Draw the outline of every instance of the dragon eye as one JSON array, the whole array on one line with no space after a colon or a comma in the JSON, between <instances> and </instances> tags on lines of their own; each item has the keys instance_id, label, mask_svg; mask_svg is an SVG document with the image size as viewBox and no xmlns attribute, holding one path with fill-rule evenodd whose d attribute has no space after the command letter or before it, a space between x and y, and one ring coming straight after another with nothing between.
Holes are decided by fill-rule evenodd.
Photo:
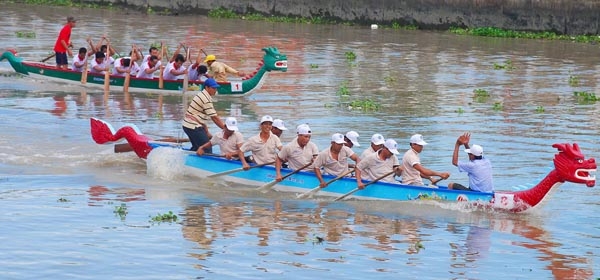
<instances>
[{"instance_id":1,"label":"dragon eye","mask_svg":"<svg viewBox=\"0 0 600 280\"><path fill-rule=\"evenodd\" d=\"M578 159L577 162L581 164L582 163L585 161L582 159Z\"/></svg>"}]
</instances>

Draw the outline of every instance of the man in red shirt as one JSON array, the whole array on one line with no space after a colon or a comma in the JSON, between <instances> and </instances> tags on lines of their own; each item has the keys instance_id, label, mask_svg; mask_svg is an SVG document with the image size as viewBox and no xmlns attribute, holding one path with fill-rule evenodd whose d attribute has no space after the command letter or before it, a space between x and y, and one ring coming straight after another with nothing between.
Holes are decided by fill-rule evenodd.
<instances>
[{"instance_id":1,"label":"man in red shirt","mask_svg":"<svg viewBox=\"0 0 600 280\"><path fill-rule=\"evenodd\" d=\"M73 56L72 51L68 48L72 45L70 40L71 32L72 28L76 26L76 21L74 17L71 16L67 17L67 22L61 30L59 34L55 44L54 49L56 56L56 63L58 68L68 70L68 56Z\"/></svg>"}]
</instances>

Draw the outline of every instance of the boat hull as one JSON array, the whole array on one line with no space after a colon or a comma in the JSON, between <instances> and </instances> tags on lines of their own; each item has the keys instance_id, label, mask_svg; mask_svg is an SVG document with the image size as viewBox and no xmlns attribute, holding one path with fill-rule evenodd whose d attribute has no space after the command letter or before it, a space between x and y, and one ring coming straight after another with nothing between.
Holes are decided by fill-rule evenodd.
<instances>
[{"instance_id":1,"label":"boat hull","mask_svg":"<svg viewBox=\"0 0 600 280\"><path fill-rule=\"evenodd\" d=\"M462 201L478 201L487 203L491 201L494 194L468 191L449 190L445 187L434 188L413 186L392 183L378 182L352 194L349 198L368 200L396 200L400 201L419 200ZM209 175L239 168L242 164L238 161L209 156L198 156L194 154L186 154L185 159L186 174L203 178ZM274 180L276 172L274 166L264 166L251 169L247 171L241 171L219 177L230 182L254 186L261 186ZM301 171L278 183L273 188L280 191L299 193L305 192L319 186L319 181L313 172ZM354 190L357 186L356 178L346 177L335 181L316 194L320 196L338 197ZM324 174L323 179L328 181L336 177ZM282 176L293 170L282 169Z\"/></svg>"},{"instance_id":2,"label":"boat hull","mask_svg":"<svg viewBox=\"0 0 600 280\"><path fill-rule=\"evenodd\" d=\"M6 51L1 55L0 60L7 59L16 72L36 78L50 80L55 82L78 85L88 88L94 88L103 89L105 80L104 74L96 74L88 72L86 80L82 82L82 73L75 71L59 69L53 65L37 62L25 61L21 58L16 56L16 51ZM252 74L244 77L238 80L232 80L228 82L219 82L218 95L242 96L250 94L261 87L267 75L270 71L276 71L287 72L287 57L283 55L275 48L270 47L262 49L265 53L263 60ZM186 87L183 79L175 80L163 80L163 87L159 87L159 78L149 79L130 77L129 92L140 93L183 93L185 87L187 91L197 91L203 88L203 81L189 81ZM109 85L111 91L122 91L125 81L125 77L121 76L110 75Z\"/></svg>"}]
</instances>

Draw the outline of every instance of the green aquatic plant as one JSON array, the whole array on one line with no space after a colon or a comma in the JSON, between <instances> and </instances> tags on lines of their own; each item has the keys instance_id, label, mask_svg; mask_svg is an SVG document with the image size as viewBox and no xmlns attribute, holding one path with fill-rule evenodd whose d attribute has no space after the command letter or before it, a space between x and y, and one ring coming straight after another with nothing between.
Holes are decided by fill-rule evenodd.
<instances>
[{"instance_id":1,"label":"green aquatic plant","mask_svg":"<svg viewBox=\"0 0 600 280\"><path fill-rule=\"evenodd\" d=\"M33 31L16 31L15 33L18 38L36 38L36 33Z\"/></svg>"},{"instance_id":2,"label":"green aquatic plant","mask_svg":"<svg viewBox=\"0 0 600 280\"><path fill-rule=\"evenodd\" d=\"M484 89L474 89L473 91L475 95L473 96L477 98L484 97L490 97L490 95L488 91Z\"/></svg>"},{"instance_id":3,"label":"green aquatic plant","mask_svg":"<svg viewBox=\"0 0 600 280\"><path fill-rule=\"evenodd\" d=\"M160 214L160 213L153 217L152 216L150 222L155 223L167 222L171 223L172 222L176 222L178 218L172 211L168 211L170 212L164 214Z\"/></svg>"},{"instance_id":4,"label":"green aquatic plant","mask_svg":"<svg viewBox=\"0 0 600 280\"><path fill-rule=\"evenodd\" d=\"M574 75L570 75L568 79L568 82L571 87L575 87L579 86L579 81L580 83L579 77L578 77Z\"/></svg>"},{"instance_id":5,"label":"green aquatic plant","mask_svg":"<svg viewBox=\"0 0 600 280\"><path fill-rule=\"evenodd\" d=\"M350 95L350 92L348 88L348 81L343 81L341 85L339 87L337 93L339 96L346 97Z\"/></svg>"},{"instance_id":6,"label":"green aquatic plant","mask_svg":"<svg viewBox=\"0 0 600 280\"><path fill-rule=\"evenodd\" d=\"M542 106L537 106L535 110L537 114L538 113L543 113L545 112L545 108Z\"/></svg>"},{"instance_id":7,"label":"green aquatic plant","mask_svg":"<svg viewBox=\"0 0 600 280\"><path fill-rule=\"evenodd\" d=\"M396 79L395 77L391 76L390 77L389 75L384 77L384 83L385 81L386 85L391 86L395 84L397 80Z\"/></svg>"},{"instance_id":8,"label":"green aquatic plant","mask_svg":"<svg viewBox=\"0 0 600 280\"><path fill-rule=\"evenodd\" d=\"M503 108L503 104L500 102L495 102L492 108L493 108L494 111L501 111Z\"/></svg>"},{"instance_id":9,"label":"green aquatic plant","mask_svg":"<svg viewBox=\"0 0 600 280\"><path fill-rule=\"evenodd\" d=\"M555 40L565 40L583 43L587 43L600 42L600 37L593 35L580 35L574 36L564 35L560 35L554 32L544 31L546 32L537 32L517 31L491 27L484 27L468 29L469 28L450 27L449 32L460 35L484 36L487 37L514 38L534 39Z\"/></svg>"},{"instance_id":10,"label":"green aquatic plant","mask_svg":"<svg viewBox=\"0 0 600 280\"><path fill-rule=\"evenodd\" d=\"M578 103L583 104L588 104L597 102L599 99L600 98L596 97L595 93L591 92L583 91L576 91L575 90L574 95Z\"/></svg>"},{"instance_id":11,"label":"green aquatic plant","mask_svg":"<svg viewBox=\"0 0 600 280\"><path fill-rule=\"evenodd\" d=\"M346 60L353 61L357 58L356 54L354 52L350 51L346 51L345 54Z\"/></svg>"},{"instance_id":12,"label":"green aquatic plant","mask_svg":"<svg viewBox=\"0 0 600 280\"><path fill-rule=\"evenodd\" d=\"M463 114L465 112L464 109L463 110L460 106L455 112L457 112L459 114Z\"/></svg>"},{"instance_id":13,"label":"green aquatic plant","mask_svg":"<svg viewBox=\"0 0 600 280\"><path fill-rule=\"evenodd\" d=\"M473 98L474 98L476 102L484 102L488 100L490 96L490 94L487 90L483 89L476 89L472 91L475 93L474 94Z\"/></svg>"},{"instance_id":14,"label":"green aquatic plant","mask_svg":"<svg viewBox=\"0 0 600 280\"><path fill-rule=\"evenodd\" d=\"M315 68L319 68L318 64L316 64L312 63L311 65L310 63L310 68L317 69Z\"/></svg>"},{"instance_id":15,"label":"green aquatic plant","mask_svg":"<svg viewBox=\"0 0 600 280\"><path fill-rule=\"evenodd\" d=\"M120 220L124 220L128 212L128 209L126 204L122 202L120 206L115 206L113 213L115 213L115 216L118 216L122 219Z\"/></svg>"},{"instance_id":16,"label":"green aquatic plant","mask_svg":"<svg viewBox=\"0 0 600 280\"><path fill-rule=\"evenodd\" d=\"M379 103L371 99L367 98L363 99L360 99L351 101L349 105L349 109L352 110L373 111L379 110L381 106Z\"/></svg>"},{"instance_id":17,"label":"green aquatic plant","mask_svg":"<svg viewBox=\"0 0 600 280\"><path fill-rule=\"evenodd\" d=\"M497 70L512 70L516 68L513 65L511 60L506 60L504 64L502 64L494 63L494 69Z\"/></svg>"}]
</instances>

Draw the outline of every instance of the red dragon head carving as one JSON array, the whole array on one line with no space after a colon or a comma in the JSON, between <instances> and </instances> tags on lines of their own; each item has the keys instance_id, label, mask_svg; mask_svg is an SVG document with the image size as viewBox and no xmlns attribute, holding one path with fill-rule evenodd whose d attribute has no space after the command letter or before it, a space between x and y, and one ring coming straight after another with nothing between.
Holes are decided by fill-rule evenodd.
<instances>
[{"instance_id":1,"label":"red dragon head carving","mask_svg":"<svg viewBox=\"0 0 600 280\"><path fill-rule=\"evenodd\" d=\"M562 180L571 182L584 184L589 187L593 187L595 184L595 176L591 174L596 172L597 165L596 165L594 157L586 160L577 143L571 145L567 143L560 144L554 144L553 147L558 149L559 153L555 155L554 162L556 171Z\"/></svg>"}]
</instances>

